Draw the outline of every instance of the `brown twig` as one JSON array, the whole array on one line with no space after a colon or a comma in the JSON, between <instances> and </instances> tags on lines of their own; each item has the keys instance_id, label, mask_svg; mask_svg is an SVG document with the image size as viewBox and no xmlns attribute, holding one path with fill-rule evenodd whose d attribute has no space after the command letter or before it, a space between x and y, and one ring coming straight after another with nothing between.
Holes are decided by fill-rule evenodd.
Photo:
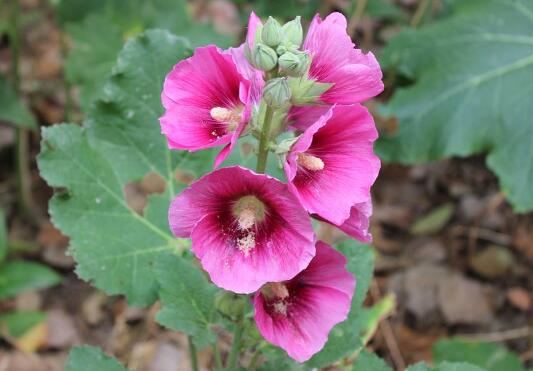
<instances>
[{"instance_id":1,"label":"brown twig","mask_svg":"<svg viewBox=\"0 0 533 371\"><path fill-rule=\"evenodd\" d=\"M530 336L533 332L533 328L529 326L525 326L519 328L488 333L468 334L460 334L455 336L463 338L467 340L477 341L492 342L500 342L522 338Z\"/></svg>"},{"instance_id":2,"label":"brown twig","mask_svg":"<svg viewBox=\"0 0 533 371\"><path fill-rule=\"evenodd\" d=\"M356 3L354 11L351 16L347 27L347 31L349 36L351 37L355 33L357 26L361 20L361 19L363 15L367 4L367 0L357 0Z\"/></svg>"},{"instance_id":3,"label":"brown twig","mask_svg":"<svg viewBox=\"0 0 533 371\"><path fill-rule=\"evenodd\" d=\"M458 236L462 236L467 237L471 235L470 229L476 229L476 237L493 243L506 246L510 245L512 241L512 237L509 235L493 231L492 230L479 227L470 227L459 225L454 227L451 231L452 235Z\"/></svg>"},{"instance_id":4,"label":"brown twig","mask_svg":"<svg viewBox=\"0 0 533 371\"><path fill-rule=\"evenodd\" d=\"M388 318L385 318L380 322L379 327L384 337L386 345L389 351L396 370L401 371L405 370L406 365L397 342L396 336ZM373 301L375 302L379 301L382 295L376 280L374 279L371 284L370 289L370 295Z\"/></svg>"}]
</instances>

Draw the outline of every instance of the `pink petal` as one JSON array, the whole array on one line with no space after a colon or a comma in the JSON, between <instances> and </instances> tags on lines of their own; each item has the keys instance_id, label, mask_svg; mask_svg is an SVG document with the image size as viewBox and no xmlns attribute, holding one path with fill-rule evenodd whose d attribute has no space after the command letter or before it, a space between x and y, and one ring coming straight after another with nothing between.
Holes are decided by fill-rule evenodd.
<instances>
[{"instance_id":1,"label":"pink petal","mask_svg":"<svg viewBox=\"0 0 533 371\"><path fill-rule=\"evenodd\" d=\"M351 207L357 203L366 202L370 197L370 188L377 176L380 166L379 158L373 154L373 143L377 136L377 132L372 117L365 108L359 105L351 106L335 106L304 132L293 146L285 164L285 170L291 191L297 195L300 201L309 213L316 214L330 222L336 225L340 225L350 217ZM316 171L307 170L297 165L297 158L299 153L306 153L320 158L324 164L324 169Z\"/></svg>"},{"instance_id":2,"label":"pink petal","mask_svg":"<svg viewBox=\"0 0 533 371\"><path fill-rule=\"evenodd\" d=\"M262 26L262 23L259 17L252 11L249 18L247 30L247 34L246 41L248 46L250 50L253 50L254 44L254 40L257 28L257 27Z\"/></svg>"}]
</instances>

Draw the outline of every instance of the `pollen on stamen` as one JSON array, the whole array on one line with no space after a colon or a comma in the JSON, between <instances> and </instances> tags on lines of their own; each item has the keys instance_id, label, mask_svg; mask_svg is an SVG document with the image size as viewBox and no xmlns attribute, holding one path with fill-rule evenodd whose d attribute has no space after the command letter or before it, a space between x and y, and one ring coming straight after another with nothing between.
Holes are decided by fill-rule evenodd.
<instances>
[{"instance_id":1,"label":"pollen on stamen","mask_svg":"<svg viewBox=\"0 0 533 371\"><path fill-rule=\"evenodd\" d=\"M237 246L240 251L243 252L244 256L247 257L249 256L251 249L252 251L255 247L255 235L253 232L249 232L237 240Z\"/></svg>"},{"instance_id":2,"label":"pollen on stamen","mask_svg":"<svg viewBox=\"0 0 533 371\"><path fill-rule=\"evenodd\" d=\"M287 314L287 304L285 301L281 300L280 301L276 301L273 305L275 312L284 316L288 315Z\"/></svg>"},{"instance_id":3,"label":"pollen on stamen","mask_svg":"<svg viewBox=\"0 0 533 371\"><path fill-rule=\"evenodd\" d=\"M213 119L218 122L225 122L229 121L232 117L233 115L232 111L226 108L222 107L214 107L210 110L210 114Z\"/></svg>"},{"instance_id":4,"label":"pollen on stamen","mask_svg":"<svg viewBox=\"0 0 533 371\"><path fill-rule=\"evenodd\" d=\"M256 219L256 213L253 209L249 208L244 208L240 213L238 220L238 224L240 229L242 230L246 230L251 228L251 227L255 225Z\"/></svg>"},{"instance_id":5,"label":"pollen on stamen","mask_svg":"<svg viewBox=\"0 0 533 371\"><path fill-rule=\"evenodd\" d=\"M297 157L297 164L308 170L312 171L316 171L323 170L325 166L324 162L319 158L319 157L304 153L300 153Z\"/></svg>"}]
</instances>

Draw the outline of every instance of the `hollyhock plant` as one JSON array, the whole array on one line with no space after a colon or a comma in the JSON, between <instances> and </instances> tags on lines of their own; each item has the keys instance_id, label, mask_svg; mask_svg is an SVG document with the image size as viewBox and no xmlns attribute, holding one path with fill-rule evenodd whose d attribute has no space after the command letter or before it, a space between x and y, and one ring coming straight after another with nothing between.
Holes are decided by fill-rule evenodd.
<instances>
[{"instance_id":1,"label":"hollyhock plant","mask_svg":"<svg viewBox=\"0 0 533 371\"><path fill-rule=\"evenodd\" d=\"M370 198L370 188L377 176L381 163L373 151L373 143L377 137L377 132L372 118L367 109L359 105L350 106L333 106L299 136L287 155L284 167L291 191L296 195L307 211L335 225L340 226L347 222L346 230L352 229L351 236L356 234L353 229L360 230L357 237L366 240L368 224L369 208L359 206L352 210L358 204L366 205Z\"/></svg>"},{"instance_id":2,"label":"hollyhock plant","mask_svg":"<svg viewBox=\"0 0 533 371\"><path fill-rule=\"evenodd\" d=\"M300 362L304 362L323 347L333 326L346 319L350 309L351 300L355 289L355 278L345 269L346 261L344 256L325 243L318 241L316 245L316 255L307 268L289 281L268 284L255 294L254 299L255 320L260 333L268 341L284 349L293 358Z\"/></svg>"},{"instance_id":3,"label":"hollyhock plant","mask_svg":"<svg viewBox=\"0 0 533 371\"><path fill-rule=\"evenodd\" d=\"M278 282L290 279L307 266L315 253L313 230L309 218L296 199L289 191L286 185L275 179L238 166L219 169L205 176L192 184L172 201L169 212L169 224L176 237L190 237L192 241L192 250L210 276L213 282L224 289L239 293L252 293L267 282Z\"/></svg>"},{"instance_id":4,"label":"hollyhock plant","mask_svg":"<svg viewBox=\"0 0 533 371\"><path fill-rule=\"evenodd\" d=\"M311 59L309 74L310 78L322 83L333 83L332 87L319 97L322 102L330 104L349 104L363 102L379 94L383 90L382 73L379 64L371 52L364 54L361 50L356 48L347 32L347 20L341 13L331 13L323 21L317 13L309 28L307 36L303 44L303 49L309 52Z\"/></svg>"},{"instance_id":5,"label":"hollyhock plant","mask_svg":"<svg viewBox=\"0 0 533 371\"><path fill-rule=\"evenodd\" d=\"M250 80L244 74L240 73L233 56L239 53L224 52L212 45L196 49L193 56L178 63L166 77L161 95L165 113L160 119L162 133L167 137L167 141L170 148L194 151L222 145L227 145L217 158L215 163L216 167L225 159L241 134L250 117L252 103Z\"/></svg>"}]
</instances>

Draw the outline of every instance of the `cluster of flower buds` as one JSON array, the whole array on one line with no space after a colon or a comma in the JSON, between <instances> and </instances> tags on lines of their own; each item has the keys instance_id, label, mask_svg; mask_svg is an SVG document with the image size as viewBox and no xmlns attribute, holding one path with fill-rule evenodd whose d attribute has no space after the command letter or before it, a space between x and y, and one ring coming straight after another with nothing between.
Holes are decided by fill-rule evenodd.
<instances>
[{"instance_id":1,"label":"cluster of flower buds","mask_svg":"<svg viewBox=\"0 0 533 371\"><path fill-rule=\"evenodd\" d=\"M383 87L380 67L371 53L365 54L355 47L346 31L347 23L343 15L335 12L323 20L317 15L312 21L305 39L299 17L283 25L270 17L265 24L252 12L249 22L246 42L239 47L222 50L212 45L196 49L193 56L178 63L166 77L161 100L166 111L159 121L170 148L192 151L223 146L215 161L215 169L222 164L241 137L251 134L260 138L259 157L270 149L281 156L286 183L264 174L264 162L258 161L258 173L240 166L223 167L205 175L175 197L169 208L169 224L175 236L192 239L192 250L213 283L226 290L239 294L253 294L254 316L259 331L266 340L286 350L289 355L300 362L307 360L323 347L333 326L347 318L356 280L345 268L346 260L337 250L316 239L310 218L334 225L352 237L366 242L372 239L368 230L372 209L370 189L379 172L380 162L372 151L377 132L371 115L360 103L380 93ZM229 292L217 296L217 308L228 316L243 309L244 301ZM285 140L277 142L283 132Z\"/></svg>"}]
</instances>

